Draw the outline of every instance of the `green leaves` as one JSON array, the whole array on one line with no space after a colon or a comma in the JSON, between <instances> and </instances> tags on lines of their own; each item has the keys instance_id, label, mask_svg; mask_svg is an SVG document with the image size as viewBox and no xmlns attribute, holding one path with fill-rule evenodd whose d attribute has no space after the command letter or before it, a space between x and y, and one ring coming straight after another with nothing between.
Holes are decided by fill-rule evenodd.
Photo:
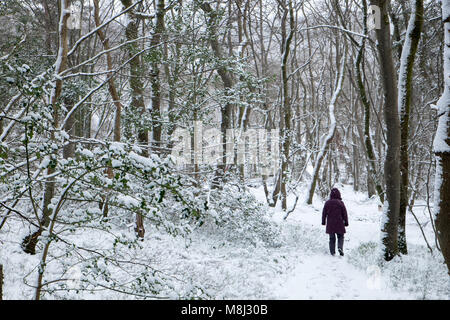
<instances>
[{"instance_id":1,"label":"green leaves","mask_svg":"<svg viewBox=\"0 0 450 320\"><path fill-rule=\"evenodd\" d=\"M8 157L8 149L6 144L0 144L0 159L7 159Z\"/></svg>"}]
</instances>

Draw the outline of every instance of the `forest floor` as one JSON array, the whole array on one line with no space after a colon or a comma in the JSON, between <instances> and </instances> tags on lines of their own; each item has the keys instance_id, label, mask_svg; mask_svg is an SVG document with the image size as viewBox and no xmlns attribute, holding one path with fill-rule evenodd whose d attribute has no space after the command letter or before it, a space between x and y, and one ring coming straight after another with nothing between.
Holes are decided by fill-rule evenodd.
<instances>
[{"instance_id":1,"label":"forest floor","mask_svg":"<svg viewBox=\"0 0 450 320\"><path fill-rule=\"evenodd\" d=\"M407 219L407 238L410 254L396 258L393 262L383 264L378 260L380 255L379 248L381 211L375 199L368 199L365 194L353 191L352 186L341 186L341 193L348 212L349 221L344 240L344 257L330 255L328 248L328 236L325 232L325 227L321 225L321 217L323 202L316 196L312 206L303 205L305 193L301 194L296 208L285 221L282 221L283 213L277 209L273 217L282 223L301 226L310 230L310 237L323 244L318 248L308 246L313 250L308 250L298 255L295 269L281 276L274 290L278 299L439 299L450 299L450 283L441 259L434 248L434 255L430 255L418 224L409 212ZM426 236L431 245L434 246L434 235L425 203L418 201L415 213L422 225ZM263 196L259 190L254 193L259 197Z\"/></svg>"},{"instance_id":2,"label":"forest floor","mask_svg":"<svg viewBox=\"0 0 450 320\"><path fill-rule=\"evenodd\" d=\"M351 186L346 185L339 187L348 212L349 220L344 246L345 256L330 256L328 246L328 237L321 223L321 215L324 201L316 194L312 205L304 205L305 192L298 190L300 197L295 210L283 221L284 214L279 207L267 209L277 230L276 234L267 234L267 238L275 240L273 244L257 241L240 241L233 231L228 233L219 228L195 230L188 238L174 237L149 226L142 250L135 253L141 261L145 261L164 273L180 280L179 291L184 292L195 286L202 287L208 298L219 299L444 299L450 299L450 281L442 256L434 246L434 237L428 211L423 202L416 202L415 213L422 224L427 238L433 248L433 255L429 252L417 223L409 213L407 217L407 237L409 254L398 257L388 263L379 262L380 214L377 199L368 199L366 193L354 192ZM19 220L11 219L0 233L0 262L4 264L5 272L4 299L32 299L34 290L31 286L34 282L38 256L25 255L20 248L20 240L28 233ZM133 296L104 290L79 292L63 290L45 294L44 299L137 299ZM79 235L84 242L96 241L100 247L109 241L91 233ZM45 278L50 279L61 277L57 268L49 266ZM262 187L250 189L257 199L264 203L265 199ZM294 197L289 197L289 208L294 204ZM73 263L67 257L65 263ZM170 298L177 299L177 293ZM131 227L129 233L134 233Z\"/></svg>"},{"instance_id":3,"label":"forest floor","mask_svg":"<svg viewBox=\"0 0 450 320\"><path fill-rule=\"evenodd\" d=\"M364 194L353 191L351 186L345 186L341 189L347 209L349 218L349 226L345 235L344 250L345 254L342 258L336 251L336 256L331 256L328 250L328 236L325 232L325 227L321 225L321 210L323 205L317 197L313 205L309 206L304 205L300 196L299 202L296 208L283 223L302 226L310 229L311 233L316 234L315 240L324 243L320 250L309 250L299 255L297 264L294 270L280 277L278 285L274 289L279 299L414 299L418 297L412 293L393 289L388 285L389 281L373 258L372 264L366 263L368 267L362 268L356 263L361 258L357 252L366 244L374 244L378 242L381 213L375 200L367 198ZM420 245L425 244L416 222L408 219L408 242ZM282 213L278 210L273 217L281 221ZM428 233L428 239L433 240L432 234ZM422 220L426 220L427 216L422 215ZM374 250L371 254L378 254Z\"/></svg>"}]
</instances>

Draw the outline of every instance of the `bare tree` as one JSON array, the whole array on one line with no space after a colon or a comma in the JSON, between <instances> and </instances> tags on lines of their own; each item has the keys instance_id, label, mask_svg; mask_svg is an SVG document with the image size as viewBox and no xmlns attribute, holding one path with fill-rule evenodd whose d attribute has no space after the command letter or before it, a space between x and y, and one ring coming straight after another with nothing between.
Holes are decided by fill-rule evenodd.
<instances>
[{"instance_id":1,"label":"bare tree","mask_svg":"<svg viewBox=\"0 0 450 320\"><path fill-rule=\"evenodd\" d=\"M154 123L153 128L153 141L156 146L156 150L159 151L162 146L161 143L162 123L161 112L161 90L160 67L160 62L162 55L162 36L164 29L165 4L164 0L156 0L156 23L150 44L152 47L151 53L152 58L151 67L151 79L152 95L151 99L152 105L152 119Z\"/></svg>"},{"instance_id":2,"label":"bare tree","mask_svg":"<svg viewBox=\"0 0 450 320\"><path fill-rule=\"evenodd\" d=\"M106 36L104 32L101 28L99 0L93 0L94 10L94 19L97 30L97 34L99 38L103 45L103 47L106 52L106 59L107 67L110 72L108 75L108 90L111 96L111 98L115 107L114 125L113 132L113 141L120 142L121 140L121 116L123 107L118 93L117 87L114 80L114 76L111 71L114 69L111 52L109 51L110 49L109 40ZM104 217L108 216L108 205L107 196L105 196L103 202L99 205ZM113 173L112 167L108 167L107 172L108 178L112 179Z\"/></svg>"},{"instance_id":3,"label":"bare tree","mask_svg":"<svg viewBox=\"0 0 450 320\"><path fill-rule=\"evenodd\" d=\"M442 252L450 274L450 76L450 0L442 0L442 17L444 25L445 42L444 49L444 69L445 81L444 92L438 103L438 109L439 121L434 142L434 151L436 158L435 197L434 208L435 214L437 235Z\"/></svg>"},{"instance_id":4,"label":"bare tree","mask_svg":"<svg viewBox=\"0 0 450 320\"><path fill-rule=\"evenodd\" d=\"M330 122L328 132L323 142L315 163L313 171L313 175L310 183L308 189L308 194L306 202L308 204L312 204L315 189L321 166L330 146L332 140L335 135L337 124L336 126L335 109L336 103L339 96L342 90L343 86L343 82L345 74L346 54L347 49L344 49L340 64L341 64L336 78L337 79L333 95L331 98L328 108L329 108L329 120Z\"/></svg>"},{"instance_id":5,"label":"bare tree","mask_svg":"<svg viewBox=\"0 0 450 320\"><path fill-rule=\"evenodd\" d=\"M125 31L126 37L129 42L127 50L128 50L128 55L131 60L130 63L130 72L129 83L131 90L131 100L130 107L132 112L138 112L142 115L146 113L144 98L144 86L141 78L142 76L143 69L141 61L142 58L140 52L142 52L137 41L139 33L139 26L140 20L139 15L135 14L134 10L130 10L127 14L129 18ZM144 127L140 127L138 130L138 140L143 150L142 152L143 156L148 156L148 129ZM145 234L144 224L142 215L138 214L136 216L136 225L135 230L140 238L143 238ZM132 0L121 0L123 6L127 9L132 6Z\"/></svg>"},{"instance_id":6,"label":"bare tree","mask_svg":"<svg viewBox=\"0 0 450 320\"><path fill-rule=\"evenodd\" d=\"M282 5L282 18L281 22L282 42L281 50L282 58L281 66L282 86L282 101L280 113L280 120L282 132L281 150L282 154L280 179L282 210L287 211L287 193L286 189L288 170L288 166L290 157L291 127L292 116L291 113L291 99L289 90L288 75L288 61L291 48L291 43L294 37L296 27L294 13L294 8L291 0L287 4L283 2ZM289 22L289 35L287 32L287 19Z\"/></svg>"},{"instance_id":7,"label":"bare tree","mask_svg":"<svg viewBox=\"0 0 450 320\"><path fill-rule=\"evenodd\" d=\"M400 116L401 136L400 161L401 186L400 191L400 197L398 243L400 253L407 254L406 229L406 215L409 199L409 143L408 143L410 127L410 112L412 101L413 71L414 63L422 31L424 8L423 0L410 0L411 13L409 24L406 33L406 37L403 46L401 57L401 63L399 75L398 100L398 104Z\"/></svg>"},{"instance_id":8,"label":"bare tree","mask_svg":"<svg viewBox=\"0 0 450 320\"><path fill-rule=\"evenodd\" d=\"M207 1L200 1L200 6L207 18L207 26L210 45L215 57L220 61L224 59L223 49L219 42L218 26L219 22L219 14L211 6ZM223 143L222 145L225 146L227 142L226 139L226 130L230 128L232 123L232 113L234 106L228 99L221 109L221 128ZM225 66L218 66L217 71L223 83L226 94L230 94L229 91L233 86L234 81L232 75ZM214 184L217 188L218 184L218 181L223 175L225 171L226 161L226 148L224 147L223 152L222 163L218 165L218 170L216 180Z\"/></svg>"},{"instance_id":9,"label":"bare tree","mask_svg":"<svg viewBox=\"0 0 450 320\"><path fill-rule=\"evenodd\" d=\"M375 184L375 188L382 204L384 201L384 196L383 189L377 175L377 167L376 165L378 160L375 154L374 148L370 132L371 106L367 94L363 76L364 72L361 65L364 59L364 55L366 46L366 39L364 36L360 42L355 64L357 83L360 98L364 111L364 144L368 160L367 171L369 182ZM363 24L364 34L368 34L367 21L367 0L362 0L363 14ZM370 191L368 196L371 196Z\"/></svg>"},{"instance_id":10,"label":"bare tree","mask_svg":"<svg viewBox=\"0 0 450 320\"><path fill-rule=\"evenodd\" d=\"M382 243L384 247L384 259L387 261L393 259L398 252L398 223L400 200L400 127L398 111L397 86L396 72L392 54L392 45L390 33L390 25L388 12L389 0L372 0L371 4L380 7L381 17L380 29L376 30L377 45L379 56L380 70L384 91L384 117L386 125L387 146L385 163L384 165L386 192L386 197L384 205L383 220L381 228L382 232Z\"/></svg>"},{"instance_id":11,"label":"bare tree","mask_svg":"<svg viewBox=\"0 0 450 320\"><path fill-rule=\"evenodd\" d=\"M58 29L59 48L55 65L55 84L49 98L49 102L53 107L53 124L54 128L57 128L59 124L59 115L58 100L61 94L63 81L59 75L67 68L68 40L68 19L70 15L70 11L65 9L70 7L71 0L61 0L60 13L60 17ZM50 218L52 214L53 210L50 206L51 201L55 193L55 181L52 176L54 172L54 168L50 165L47 170L47 180L45 183L43 198L42 216L40 221L38 230L32 234L24 238L22 244L23 248L26 253L35 254L35 250L38 239L44 229L48 227L50 223ZM52 130L50 139L55 140L54 133Z\"/></svg>"}]
</instances>

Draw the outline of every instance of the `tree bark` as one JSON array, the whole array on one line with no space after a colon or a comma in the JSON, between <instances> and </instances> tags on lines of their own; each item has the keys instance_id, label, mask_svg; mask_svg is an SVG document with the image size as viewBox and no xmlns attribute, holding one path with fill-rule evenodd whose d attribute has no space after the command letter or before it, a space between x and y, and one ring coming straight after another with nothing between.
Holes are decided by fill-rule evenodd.
<instances>
[{"instance_id":1,"label":"tree bark","mask_svg":"<svg viewBox=\"0 0 450 320\"><path fill-rule=\"evenodd\" d=\"M145 112L144 92L142 78L141 80L143 67L142 69L141 57L139 54L140 49L137 41L138 35L138 29L140 20L133 10L131 10L127 13L129 20L125 30L126 39L130 42L127 47L128 53L130 59L130 72L129 83L131 90L131 101L130 108L132 112L136 112L143 116ZM138 131L138 142L140 143L143 150L142 155L146 157L149 155L148 148L148 128L139 126ZM132 0L120 0L126 9L132 6Z\"/></svg>"},{"instance_id":2,"label":"tree bark","mask_svg":"<svg viewBox=\"0 0 450 320\"><path fill-rule=\"evenodd\" d=\"M379 7L381 14L381 28L376 30L377 46L381 68L380 69L384 92L384 115L386 126L387 148L384 168L386 197L384 205L383 220L381 228L382 234L383 255L385 260L389 261L395 257L398 253L398 223L400 199L400 125L398 113L397 84L396 73L392 53L392 45L390 33L390 25L388 12L389 0L372 0L371 4Z\"/></svg>"},{"instance_id":3,"label":"tree bark","mask_svg":"<svg viewBox=\"0 0 450 320\"><path fill-rule=\"evenodd\" d=\"M0 264L0 301L3 300L3 287L4 279L3 266L4 265Z\"/></svg>"},{"instance_id":4,"label":"tree bark","mask_svg":"<svg viewBox=\"0 0 450 320\"><path fill-rule=\"evenodd\" d=\"M281 123L281 133L282 137L281 150L282 154L281 169L281 198L282 210L287 211L287 193L286 188L290 149L291 129L291 111L290 96L288 82L287 65L291 48L291 43L294 35L295 29L294 11L293 10L292 1L289 1L288 5L284 7L284 11L283 18L281 23L283 43L282 44L282 58L281 69L283 89L282 92L282 109L280 112L280 116L282 116ZM290 30L288 35L286 35L286 21L289 14L289 24Z\"/></svg>"},{"instance_id":5,"label":"tree bark","mask_svg":"<svg viewBox=\"0 0 450 320\"><path fill-rule=\"evenodd\" d=\"M369 164L368 167L368 180L372 180L367 184L373 183L381 202L384 203L384 195L382 186L377 176L377 170L376 166L377 162L370 133L370 104L367 96L361 69L361 65L364 56L366 39L362 38L358 52L355 65L356 67L356 72L357 82L360 99L364 109L364 138L365 148ZM364 34L368 34L367 25L367 1L363 0L363 17Z\"/></svg>"},{"instance_id":6,"label":"tree bark","mask_svg":"<svg viewBox=\"0 0 450 320\"><path fill-rule=\"evenodd\" d=\"M155 149L159 154L162 148L161 141L162 128L161 109L161 95L160 72L160 66L162 54L161 42L163 33L165 28L164 23L165 7L164 0L158 0L156 6L156 26L150 43L152 47L151 54L152 58L151 67L151 79L152 95L151 99L152 103L153 136L153 141Z\"/></svg>"},{"instance_id":7,"label":"tree bark","mask_svg":"<svg viewBox=\"0 0 450 320\"><path fill-rule=\"evenodd\" d=\"M72 113L67 120L64 125L64 129L69 136L69 137L73 137L75 133L75 123L76 113ZM75 153L75 144L69 142L68 144L63 147L63 158L66 159L73 157L74 157ZM70 98L63 99L67 109L68 110L70 111L74 104L71 98Z\"/></svg>"},{"instance_id":8,"label":"tree bark","mask_svg":"<svg viewBox=\"0 0 450 320\"><path fill-rule=\"evenodd\" d=\"M101 29L97 29L97 34L99 38L103 45L104 50L107 51L106 56L107 67L110 72L108 75L109 78L108 83L108 90L111 96L114 105L116 110L115 111L113 134L113 140L116 142L120 142L121 138L121 114L123 107L112 75L113 67L112 59L111 54L108 50L110 49L109 43L109 39L105 35ZM97 28L101 25L100 17L100 13L99 0L93 0L94 10L94 21ZM103 200L100 204L100 208L102 211L104 217L108 216L109 209L108 205L107 196L103 196ZM113 179L113 172L112 167L108 167L107 171L107 175L109 179Z\"/></svg>"},{"instance_id":9,"label":"tree bark","mask_svg":"<svg viewBox=\"0 0 450 320\"><path fill-rule=\"evenodd\" d=\"M131 59L130 64L130 75L129 82L131 90L131 95L132 95L130 107L132 111L139 112L142 116L145 112L144 91L141 77L142 75L142 69L141 58L139 54L140 49L136 40L138 37L139 18L135 14L133 9L128 12L129 20L125 32L127 41L133 41L127 47L129 59ZM149 154L148 149L148 129L140 127L138 130L138 140L143 150L141 154L147 158ZM144 238L145 231L142 214L136 214L136 225L135 230L139 238ZM122 3L126 9L132 6L132 0L121 0Z\"/></svg>"},{"instance_id":10,"label":"tree bark","mask_svg":"<svg viewBox=\"0 0 450 320\"><path fill-rule=\"evenodd\" d=\"M54 195L55 191L55 179L52 177L45 182L43 199L42 216L39 229L31 235L25 237L22 243L22 248L26 253L35 254L35 250L39 237L44 229L48 227L50 223L50 217L53 210L49 206ZM55 65L55 75L57 76L67 68L68 38L68 19L70 15L70 10L61 10L70 7L71 0L61 0L61 9L58 29L59 41L59 46L57 58ZM58 118L59 114L58 105L58 101L62 91L63 79L57 78L55 82L55 86L51 93L49 101L54 108L53 117L53 127L58 128ZM47 170L47 176L51 176L54 172L54 169L50 165ZM50 140L55 140L54 131L53 130L50 134Z\"/></svg>"},{"instance_id":11,"label":"tree bark","mask_svg":"<svg viewBox=\"0 0 450 320\"><path fill-rule=\"evenodd\" d=\"M423 24L424 5L422 0L411 0L411 7L412 11L401 56L401 64L399 77L398 98L398 104L400 116L401 134L400 161L401 186L400 191L399 226L398 240L399 252L402 254L407 254L406 230L406 214L409 198L409 144L408 140L409 134L409 122L412 99L413 70L416 54L420 40Z\"/></svg>"},{"instance_id":12,"label":"tree bark","mask_svg":"<svg viewBox=\"0 0 450 320\"><path fill-rule=\"evenodd\" d=\"M209 41L214 54L219 61L223 61L224 57L221 46L218 41L218 13L212 9L209 3L201 1L200 4L201 9L204 11L207 17L207 27L209 34ZM223 150L222 163L218 165L217 175L213 184L215 188L218 187L219 180L222 178L225 171L226 163L226 130L231 128L232 120L232 115L233 105L228 100L221 110L221 129L223 140ZM224 66L218 66L217 71L223 83L226 94L233 86L233 80L232 76Z\"/></svg>"},{"instance_id":13,"label":"tree bark","mask_svg":"<svg viewBox=\"0 0 450 320\"><path fill-rule=\"evenodd\" d=\"M101 29L97 29L97 34L99 38L103 45L104 50L107 51L106 56L107 67L110 72L108 75L109 78L108 83L108 90L111 96L113 103L116 108L114 121L113 138L115 142L120 142L121 138L121 124L120 126L121 118L121 112L123 108L113 77L111 77L113 69L113 64L111 54L108 50L110 49L109 43L109 39L105 35ZM94 18L95 24L97 28L101 25L100 16L99 0L93 0L94 10Z\"/></svg>"},{"instance_id":14,"label":"tree bark","mask_svg":"<svg viewBox=\"0 0 450 320\"><path fill-rule=\"evenodd\" d=\"M438 108L439 121L433 146L436 159L436 167L435 188L434 193L435 199L434 203L435 223L439 244L450 274L450 0L442 0L442 7L445 38L444 55L444 69L445 83L444 92L438 104Z\"/></svg>"},{"instance_id":15,"label":"tree bark","mask_svg":"<svg viewBox=\"0 0 450 320\"><path fill-rule=\"evenodd\" d=\"M332 140L335 134L336 128L335 109L335 105L340 94L342 90L342 88L345 72L346 57L347 51L345 50L342 58L341 63L340 69L337 76L338 78L335 90L330 102L329 107L330 126L326 137L323 143L320 151L318 155L314 166L312 178L308 190L308 196L306 202L307 204L311 205L313 198L322 162L325 157Z\"/></svg>"}]
</instances>

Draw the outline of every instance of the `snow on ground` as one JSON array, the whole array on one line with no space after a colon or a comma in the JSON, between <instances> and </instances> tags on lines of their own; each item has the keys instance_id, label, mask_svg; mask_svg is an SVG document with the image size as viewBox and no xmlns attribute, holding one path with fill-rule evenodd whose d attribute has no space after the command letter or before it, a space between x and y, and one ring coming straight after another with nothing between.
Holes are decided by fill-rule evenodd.
<instances>
[{"instance_id":1,"label":"snow on ground","mask_svg":"<svg viewBox=\"0 0 450 320\"><path fill-rule=\"evenodd\" d=\"M290 274L282 276L275 290L278 297L282 299L363 299L367 300L378 299L450 299L450 281L439 255L437 259L432 258L426 251L423 237L417 224L410 213L407 217L407 239L412 257L418 251L425 256L417 259L405 257L396 260L380 268L379 251L373 250L365 254L366 261L362 261L361 250L367 247L372 248L379 243L381 212L378 208L379 203L374 199L368 199L365 194L353 191L352 186L345 185L339 188L349 216L349 226L345 235L344 248L345 256L330 256L328 246L328 236L325 232L325 227L321 225L321 215L324 202L316 195L312 206L304 205L304 200L300 196L296 209L284 223L303 226L310 229L315 235L315 239L323 244L320 250L308 250L301 255L294 271ZM424 203L418 203L418 209L416 213L420 222L429 221ZM430 224L426 224L424 229L428 240L433 244L434 236ZM283 213L278 209L273 217L278 221L282 221ZM434 268L438 269L438 279L431 279L430 274ZM421 268L414 269L417 263L422 263ZM395 272L399 272L397 280L395 278ZM408 281L414 284L408 287ZM423 278L417 273L424 273Z\"/></svg>"},{"instance_id":2,"label":"snow on ground","mask_svg":"<svg viewBox=\"0 0 450 320\"><path fill-rule=\"evenodd\" d=\"M220 299L450 299L450 281L441 254L435 250L434 257L428 252L417 224L410 214L407 218L407 236L410 254L384 264L377 260L381 212L375 199L368 199L365 194L352 191L352 186L341 186L340 190L349 215L349 224L344 242L345 257L331 256L328 252L328 237L321 223L321 212L324 201L316 195L312 206L305 205L301 195L296 208L287 219L283 221L283 213L279 208L271 209L272 219L278 226L281 233L274 235L275 245L230 241L229 235L220 234L220 229L210 230L203 229L193 232L188 239L167 235L149 226L139 259L146 261L165 274L179 279L180 291L188 290L190 286L201 286L209 298ZM0 234L0 263L4 263L5 273L4 299L33 299L33 289L24 283L24 277L32 286L36 275L25 276L30 273L34 273L39 257L24 254L20 248L20 241L27 232L17 220L11 219ZM133 299L137 297L122 295L116 292L99 291L91 293L60 292L53 295L45 295L43 299ZM416 214L422 223L430 220L425 206L418 202ZM252 188L251 191L259 201L266 202L262 188ZM434 238L430 222L424 228L430 244L434 246ZM85 240L94 241L95 235L89 234ZM295 200L291 197L288 202L291 207Z\"/></svg>"},{"instance_id":3,"label":"snow on ground","mask_svg":"<svg viewBox=\"0 0 450 320\"><path fill-rule=\"evenodd\" d=\"M334 257L322 254L306 256L299 264L286 283L281 283L277 291L280 297L286 299L373 299L404 299L411 298L411 296L393 292L385 287L379 286L373 281L362 271L357 269L346 261L346 258Z\"/></svg>"}]
</instances>

